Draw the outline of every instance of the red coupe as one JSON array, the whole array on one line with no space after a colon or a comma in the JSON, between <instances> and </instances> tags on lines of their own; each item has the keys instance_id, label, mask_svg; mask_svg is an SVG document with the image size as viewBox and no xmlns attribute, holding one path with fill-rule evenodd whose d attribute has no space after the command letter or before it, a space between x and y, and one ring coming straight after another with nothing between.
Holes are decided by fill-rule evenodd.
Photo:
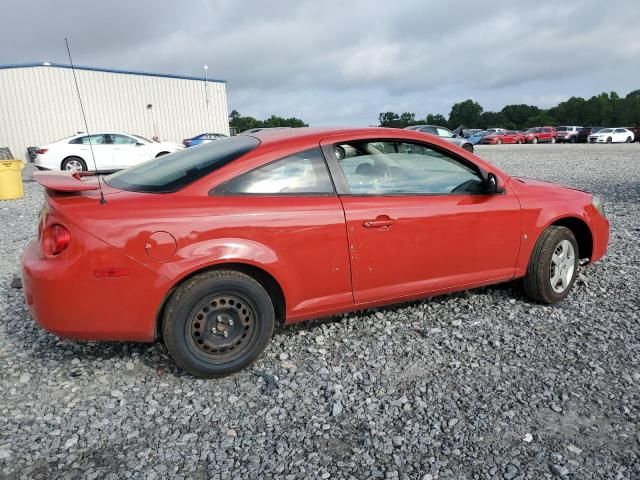
<instances>
[{"instance_id":1,"label":"red coupe","mask_svg":"<svg viewBox=\"0 0 640 480\"><path fill-rule=\"evenodd\" d=\"M521 144L525 142L525 137L523 133L515 131L499 131L483 137L480 142L482 144Z\"/></svg>"},{"instance_id":2,"label":"red coupe","mask_svg":"<svg viewBox=\"0 0 640 480\"><path fill-rule=\"evenodd\" d=\"M524 291L537 302L556 303L566 297L575 281L579 259L598 260L606 251L610 227L599 199L583 191L508 175L469 152L434 136L408 130L368 128L364 129L293 129L242 135L186 149L104 177L81 173L39 172L33 178L47 189L37 237L28 244L22 258L23 289L33 317L41 326L59 336L87 340L153 341L162 338L175 361L188 372L201 377L218 377L241 370L257 359L269 341L276 321L289 323L523 278Z\"/></svg>"}]
</instances>

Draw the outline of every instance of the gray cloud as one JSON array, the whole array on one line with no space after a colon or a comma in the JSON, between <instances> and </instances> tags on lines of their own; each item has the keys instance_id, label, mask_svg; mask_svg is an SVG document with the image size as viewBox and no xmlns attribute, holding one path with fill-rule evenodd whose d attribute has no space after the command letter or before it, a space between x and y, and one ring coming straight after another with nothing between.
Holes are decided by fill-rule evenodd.
<instances>
[{"instance_id":1,"label":"gray cloud","mask_svg":"<svg viewBox=\"0 0 640 480\"><path fill-rule=\"evenodd\" d=\"M210 77L226 79L230 107L259 118L274 113L286 116L296 115L314 124L373 124L379 111L413 111L422 116L428 113L448 113L452 103L472 97L488 109L498 109L507 103L531 103L546 107L573 95L588 96L613 89L622 94L640 87L640 38L637 34L636 4L635 0L564 2L540 1L525 5L511 1L478 2L374 1L247 1L189 2L116 0L105 2L7 0L3 6L3 27L0 31L0 63L16 63L40 60L65 62L64 37L70 38L76 64L198 75L203 73L202 66L208 63Z\"/></svg>"}]
</instances>

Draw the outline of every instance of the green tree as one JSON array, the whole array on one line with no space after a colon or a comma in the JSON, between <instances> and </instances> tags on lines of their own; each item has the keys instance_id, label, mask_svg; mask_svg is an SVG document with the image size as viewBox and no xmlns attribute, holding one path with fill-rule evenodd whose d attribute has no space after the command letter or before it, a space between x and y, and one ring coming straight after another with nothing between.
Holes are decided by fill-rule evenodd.
<instances>
[{"instance_id":1,"label":"green tree","mask_svg":"<svg viewBox=\"0 0 640 480\"><path fill-rule=\"evenodd\" d=\"M483 107L478 103L470 99L457 103L452 106L452 107L448 123L451 128L455 128L461 125L472 127L479 124L480 122L483 111Z\"/></svg>"},{"instance_id":2,"label":"green tree","mask_svg":"<svg viewBox=\"0 0 640 480\"><path fill-rule=\"evenodd\" d=\"M233 110L229 115L229 126L235 128L239 132L255 128L284 127L304 127L309 126L305 122L295 117L285 118L273 115L271 115L267 120L258 120L253 117L243 117L237 110Z\"/></svg>"},{"instance_id":3,"label":"green tree","mask_svg":"<svg viewBox=\"0 0 640 480\"><path fill-rule=\"evenodd\" d=\"M425 123L429 125L446 126L448 125L448 120L443 115L439 114L431 115L433 114L428 114L425 119Z\"/></svg>"}]
</instances>

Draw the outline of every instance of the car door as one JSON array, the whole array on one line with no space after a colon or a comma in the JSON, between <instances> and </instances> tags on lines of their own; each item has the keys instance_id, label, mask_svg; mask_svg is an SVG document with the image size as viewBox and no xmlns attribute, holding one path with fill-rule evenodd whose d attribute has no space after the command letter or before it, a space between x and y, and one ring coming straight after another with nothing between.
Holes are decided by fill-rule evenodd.
<instances>
[{"instance_id":1,"label":"car door","mask_svg":"<svg viewBox=\"0 0 640 480\"><path fill-rule=\"evenodd\" d=\"M399 299L511 279L514 274L520 243L520 207L518 199L508 188L501 194L482 194L482 180L476 166L445 149L420 142L397 141L393 139L370 140L354 138L336 143L327 138L322 145L330 161L331 169L344 209L348 236L354 298L357 303L377 302L387 299ZM331 152L337 150L346 153L339 162Z\"/></svg>"},{"instance_id":2,"label":"car door","mask_svg":"<svg viewBox=\"0 0 640 480\"><path fill-rule=\"evenodd\" d=\"M148 159L149 154L146 145L134 138L130 136L122 134L109 134L113 153L113 169L121 169L136 165Z\"/></svg>"},{"instance_id":3,"label":"car door","mask_svg":"<svg viewBox=\"0 0 640 480\"><path fill-rule=\"evenodd\" d=\"M70 149L69 154L80 157L86 163L88 170L109 170L113 168L112 150L108 142L108 138L103 134L93 134L74 139L69 144Z\"/></svg>"},{"instance_id":4,"label":"car door","mask_svg":"<svg viewBox=\"0 0 640 480\"><path fill-rule=\"evenodd\" d=\"M613 141L616 142L625 142L627 137L631 136L625 129L619 128L620 129L615 129L613 135Z\"/></svg>"}]
</instances>

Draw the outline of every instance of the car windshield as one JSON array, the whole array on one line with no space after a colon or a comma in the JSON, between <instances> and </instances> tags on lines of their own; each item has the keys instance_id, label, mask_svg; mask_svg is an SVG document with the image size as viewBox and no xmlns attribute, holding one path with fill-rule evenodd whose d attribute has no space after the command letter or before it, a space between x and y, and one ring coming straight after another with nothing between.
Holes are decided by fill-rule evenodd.
<instances>
[{"instance_id":1,"label":"car windshield","mask_svg":"<svg viewBox=\"0 0 640 480\"><path fill-rule=\"evenodd\" d=\"M613 131L613 129L611 128L603 128L605 129L601 129L596 133L612 133Z\"/></svg>"},{"instance_id":2,"label":"car windshield","mask_svg":"<svg viewBox=\"0 0 640 480\"><path fill-rule=\"evenodd\" d=\"M144 143L153 143L152 141L144 137L137 135L133 134L129 135L137 139L142 141Z\"/></svg>"},{"instance_id":3,"label":"car windshield","mask_svg":"<svg viewBox=\"0 0 640 480\"><path fill-rule=\"evenodd\" d=\"M570 128L564 126L560 126L555 129L560 132L561 131L566 131Z\"/></svg>"},{"instance_id":4,"label":"car windshield","mask_svg":"<svg viewBox=\"0 0 640 480\"><path fill-rule=\"evenodd\" d=\"M104 179L107 184L118 189L140 192L159 193L174 192L216 170L256 148L261 143L257 138L244 135L204 144L175 152L143 163L108 176Z\"/></svg>"}]
</instances>

